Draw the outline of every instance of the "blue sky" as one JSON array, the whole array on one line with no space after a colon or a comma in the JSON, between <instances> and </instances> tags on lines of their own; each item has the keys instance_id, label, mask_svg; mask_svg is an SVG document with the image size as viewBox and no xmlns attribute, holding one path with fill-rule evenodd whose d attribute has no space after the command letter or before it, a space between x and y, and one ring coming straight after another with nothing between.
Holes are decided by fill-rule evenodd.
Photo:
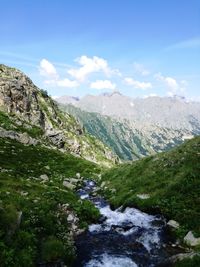
<instances>
[{"instance_id":1,"label":"blue sky","mask_svg":"<svg viewBox=\"0 0 200 267\"><path fill-rule=\"evenodd\" d=\"M127 95L134 97L142 97L154 95L169 96L176 94L200 100L200 0L54 0L0 0L1 7L0 26L0 62L21 69L41 88L47 89L52 96L69 95L82 96L86 94L97 94L118 90Z\"/></svg>"}]
</instances>

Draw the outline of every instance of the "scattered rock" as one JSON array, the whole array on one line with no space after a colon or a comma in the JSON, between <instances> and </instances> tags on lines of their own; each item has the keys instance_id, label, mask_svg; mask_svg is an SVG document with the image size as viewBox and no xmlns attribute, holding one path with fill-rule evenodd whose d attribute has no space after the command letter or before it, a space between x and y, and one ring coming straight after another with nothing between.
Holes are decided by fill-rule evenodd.
<instances>
[{"instance_id":1,"label":"scattered rock","mask_svg":"<svg viewBox=\"0 0 200 267\"><path fill-rule=\"evenodd\" d=\"M181 261L185 259L191 259L196 256L200 254L193 252L189 252L191 253L180 253L169 258L169 262L174 263L178 261Z\"/></svg>"},{"instance_id":2,"label":"scattered rock","mask_svg":"<svg viewBox=\"0 0 200 267\"><path fill-rule=\"evenodd\" d=\"M193 231L189 231L185 237L184 236L184 241L187 245L192 246L196 246L200 245L200 236L199 238L195 238L192 232Z\"/></svg>"},{"instance_id":3,"label":"scattered rock","mask_svg":"<svg viewBox=\"0 0 200 267\"><path fill-rule=\"evenodd\" d=\"M178 229L180 226L178 222L174 220L170 220L167 222L167 226L172 227L170 228Z\"/></svg>"},{"instance_id":4,"label":"scattered rock","mask_svg":"<svg viewBox=\"0 0 200 267\"><path fill-rule=\"evenodd\" d=\"M18 133L16 132L11 130L7 130L1 127L0 128L0 137L5 138L9 138L17 141L27 145L36 145L40 142L38 140L31 137L26 133Z\"/></svg>"},{"instance_id":5,"label":"scattered rock","mask_svg":"<svg viewBox=\"0 0 200 267\"><path fill-rule=\"evenodd\" d=\"M72 190L75 189L76 186L73 184L65 180L63 182L63 186L68 188Z\"/></svg>"},{"instance_id":6,"label":"scattered rock","mask_svg":"<svg viewBox=\"0 0 200 267\"><path fill-rule=\"evenodd\" d=\"M77 180L78 179L82 178L81 177L80 173L76 173Z\"/></svg>"},{"instance_id":7,"label":"scattered rock","mask_svg":"<svg viewBox=\"0 0 200 267\"><path fill-rule=\"evenodd\" d=\"M20 191L21 196L27 196L28 194L28 192L21 191L21 193Z\"/></svg>"},{"instance_id":8,"label":"scattered rock","mask_svg":"<svg viewBox=\"0 0 200 267\"><path fill-rule=\"evenodd\" d=\"M75 184L79 183L80 180L75 178L69 178L69 182L72 182L70 183Z\"/></svg>"},{"instance_id":9,"label":"scattered rock","mask_svg":"<svg viewBox=\"0 0 200 267\"><path fill-rule=\"evenodd\" d=\"M45 174L41 175L40 174L40 179L45 182L49 181L49 177Z\"/></svg>"},{"instance_id":10,"label":"scattered rock","mask_svg":"<svg viewBox=\"0 0 200 267\"><path fill-rule=\"evenodd\" d=\"M106 183L107 182L103 181L100 186L101 188L105 187Z\"/></svg>"},{"instance_id":11,"label":"scattered rock","mask_svg":"<svg viewBox=\"0 0 200 267\"><path fill-rule=\"evenodd\" d=\"M50 167L48 165L44 167L47 168L45 169L50 170Z\"/></svg>"},{"instance_id":12,"label":"scattered rock","mask_svg":"<svg viewBox=\"0 0 200 267\"><path fill-rule=\"evenodd\" d=\"M64 133L61 131L60 130L48 129L46 132L46 136L48 137L52 144L53 144L59 148L63 148L65 144L66 140L65 139Z\"/></svg>"},{"instance_id":13,"label":"scattered rock","mask_svg":"<svg viewBox=\"0 0 200 267\"><path fill-rule=\"evenodd\" d=\"M149 199L150 197L150 195L148 194L137 194L136 196L141 199Z\"/></svg>"},{"instance_id":14,"label":"scattered rock","mask_svg":"<svg viewBox=\"0 0 200 267\"><path fill-rule=\"evenodd\" d=\"M67 218L68 223L69 222L73 222L75 217L74 215L70 213Z\"/></svg>"}]
</instances>

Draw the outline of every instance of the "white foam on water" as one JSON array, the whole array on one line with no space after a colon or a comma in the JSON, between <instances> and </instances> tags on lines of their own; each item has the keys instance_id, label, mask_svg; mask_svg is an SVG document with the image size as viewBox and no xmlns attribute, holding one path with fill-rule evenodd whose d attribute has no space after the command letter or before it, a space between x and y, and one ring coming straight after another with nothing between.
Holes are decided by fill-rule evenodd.
<instances>
[{"instance_id":1,"label":"white foam on water","mask_svg":"<svg viewBox=\"0 0 200 267\"><path fill-rule=\"evenodd\" d=\"M99 224L91 224L93 225L89 225L89 231L92 232L101 232L103 229L101 225Z\"/></svg>"},{"instance_id":2,"label":"white foam on water","mask_svg":"<svg viewBox=\"0 0 200 267\"><path fill-rule=\"evenodd\" d=\"M160 243L159 232L154 229L150 232L146 232L141 235L137 240L138 242L142 243L149 253L151 250L153 245L154 247L159 247L160 245Z\"/></svg>"},{"instance_id":3,"label":"white foam on water","mask_svg":"<svg viewBox=\"0 0 200 267\"><path fill-rule=\"evenodd\" d=\"M152 226L152 222L155 220L155 216L147 214L136 209L132 208L126 208L123 212L119 209L112 211L109 205L99 209L101 214L107 218L102 224L93 224L89 226L89 231L95 233L110 231L113 226L117 226L116 231L120 234L127 236L132 234L137 231L137 227L144 229L137 241L143 244L146 249L150 252L153 247L160 247L160 241L159 234L160 228L156 226ZM123 230L123 226L130 223L134 226L127 230Z\"/></svg>"},{"instance_id":4,"label":"white foam on water","mask_svg":"<svg viewBox=\"0 0 200 267\"><path fill-rule=\"evenodd\" d=\"M109 205L99 209L101 214L107 218L105 222L103 223L106 224L108 226L108 230L110 230L113 225L116 225L121 226L125 223L131 223L135 226L142 227L146 229L152 227L151 223L155 220L155 217L151 215L149 215L138 210L133 208L126 208L122 213L119 209L112 211Z\"/></svg>"},{"instance_id":5,"label":"white foam on water","mask_svg":"<svg viewBox=\"0 0 200 267\"><path fill-rule=\"evenodd\" d=\"M124 256L115 256L109 255L105 253L104 253L97 259L93 259L86 263L84 267L137 267L138 265L129 258Z\"/></svg>"}]
</instances>

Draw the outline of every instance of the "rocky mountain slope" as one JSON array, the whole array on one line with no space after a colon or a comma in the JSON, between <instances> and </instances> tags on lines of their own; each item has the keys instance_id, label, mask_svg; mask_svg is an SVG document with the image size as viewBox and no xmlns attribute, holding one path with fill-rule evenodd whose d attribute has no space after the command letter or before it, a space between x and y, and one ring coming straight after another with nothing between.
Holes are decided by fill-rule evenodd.
<instances>
[{"instance_id":1,"label":"rocky mountain slope","mask_svg":"<svg viewBox=\"0 0 200 267\"><path fill-rule=\"evenodd\" d=\"M28 77L18 70L4 65L0 65L0 100L1 122L0 135L3 137L9 137L27 144L31 144L42 143L62 150L84 158L97 163L103 164L108 166L113 164L118 158L100 141L84 132L84 130L71 115L62 112L58 109L57 105L48 95L46 91L38 89Z\"/></svg>"},{"instance_id":2,"label":"rocky mountain slope","mask_svg":"<svg viewBox=\"0 0 200 267\"><path fill-rule=\"evenodd\" d=\"M189 103L184 100L177 97L167 98L152 97L145 99L132 99L116 92L112 94L106 94L98 96L87 96L81 99L67 97L56 100L63 103L67 102L71 104L60 104L62 109L76 117L89 133L97 137L110 147L121 159L128 160L134 160L138 158L158 152L165 151L200 133L200 103L190 102Z\"/></svg>"}]
</instances>

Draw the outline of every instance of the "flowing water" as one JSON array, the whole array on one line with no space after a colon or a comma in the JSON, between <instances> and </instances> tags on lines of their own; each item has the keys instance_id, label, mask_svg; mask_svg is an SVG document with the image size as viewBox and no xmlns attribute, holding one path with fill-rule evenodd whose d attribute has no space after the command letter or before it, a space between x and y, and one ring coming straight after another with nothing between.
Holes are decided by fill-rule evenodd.
<instances>
[{"instance_id":1,"label":"flowing water","mask_svg":"<svg viewBox=\"0 0 200 267\"><path fill-rule=\"evenodd\" d=\"M84 180L84 187L77 192L82 199L87 199L93 202L94 204L99 210L101 214L101 218L97 224L91 224L86 232L78 236L76 241L77 253L77 259L73 267L145 267L164 266L162 264L168 256L165 248L167 242L165 230L165 222L164 218L158 215L158 216L149 215L135 208L131 208L112 210L104 198L97 196L96 197L92 196L95 191L96 183L90 180Z\"/></svg>"}]
</instances>

